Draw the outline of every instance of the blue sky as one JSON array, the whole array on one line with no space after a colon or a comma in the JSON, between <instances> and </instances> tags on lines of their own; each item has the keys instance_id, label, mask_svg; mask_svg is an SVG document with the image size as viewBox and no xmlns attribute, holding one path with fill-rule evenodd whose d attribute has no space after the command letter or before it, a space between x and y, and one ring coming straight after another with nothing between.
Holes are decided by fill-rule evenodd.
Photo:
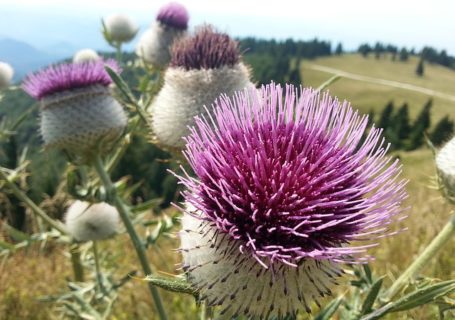
<instances>
[{"instance_id":1,"label":"blue sky","mask_svg":"<svg viewBox=\"0 0 455 320\"><path fill-rule=\"evenodd\" d=\"M327 0L312 1L296 0L265 1L251 0L207 1L198 0L188 1L179 1L188 8L191 16L190 25L192 26L205 22L211 23L234 36L244 36L253 35L258 37L283 39L289 37L297 39L311 39L315 37L336 43L340 41L348 48L355 48L361 43L379 41L420 49L423 45L430 45L440 49L447 49L451 55L455 55L455 25L453 16L455 11L455 2L447 0L419 1L383 0L379 1ZM97 49L103 48L104 44L99 31L101 17L120 12L128 14L140 25L142 31L153 21L159 7L168 1L109 0L0 0L0 37L9 37L28 42L39 48L47 48L59 43L68 43L76 48L91 47Z\"/></svg>"}]
</instances>

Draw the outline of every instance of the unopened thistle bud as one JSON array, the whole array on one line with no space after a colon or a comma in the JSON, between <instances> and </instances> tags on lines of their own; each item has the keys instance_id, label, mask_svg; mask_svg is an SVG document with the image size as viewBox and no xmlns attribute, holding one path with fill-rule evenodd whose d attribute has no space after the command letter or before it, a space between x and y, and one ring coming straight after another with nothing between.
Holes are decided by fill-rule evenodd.
<instances>
[{"instance_id":1,"label":"unopened thistle bud","mask_svg":"<svg viewBox=\"0 0 455 320\"><path fill-rule=\"evenodd\" d=\"M101 58L97 53L97 52L92 49L82 49L75 53L73 60L74 63L80 63L92 61L97 61L101 59Z\"/></svg>"},{"instance_id":2,"label":"unopened thistle bud","mask_svg":"<svg viewBox=\"0 0 455 320\"><path fill-rule=\"evenodd\" d=\"M107 17L104 21L104 23L107 40L114 43L125 43L129 42L134 38L138 31L138 27L131 18L125 15L121 14L115 14Z\"/></svg>"},{"instance_id":3,"label":"unopened thistle bud","mask_svg":"<svg viewBox=\"0 0 455 320\"><path fill-rule=\"evenodd\" d=\"M85 158L95 153L102 152L108 150L112 144L122 133L127 123L127 118L121 105L114 99L108 87L112 82L104 67L104 61L99 60L82 63L69 63L52 66L28 77L24 82L23 88L31 96L40 101L40 129L46 146L60 148ZM105 63L118 71L118 66L112 59Z\"/></svg>"},{"instance_id":4,"label":"unopened thistle bud","mask_svg":"<svg viewBox=\"0 0 455 320\"><path fill-rule=\"evenodd\" d=\"M436 155L436 164L438 172L445 196L446 195L451 202L455 202L455 136L447 143L444 146Z\"/></svg>"},{"instance_id":5,"label":"unopened thistle bud","mask_svg":"<svg viewBox=\"0 0 455 320\"><path fill-rule=\"evenodd\" d=\"M64 217L65 223L70 234L78 241L93 241L106 239L116 234L120 221L118 212L116 208L104 202L93 204L76 200L69 208Z\"/></svg>"},{"instance_id":6,"label":"unopened thistle bud","mask_svg":"<svg viewBox=\"0 0 455 320\"><path fill-rule=\"evenodd\" d=\"M10 86L14 73L14 71L12 67L8 64L0 61L0 90L1 90L5 89Z\"/></svg>"},{"instance_id":7,"label":"unopened thistle bud","mask_svg":"<svg viewBox=\"0 0 455 320\"><path fill-rule=\"evenodd\" d=\"M241 92L231 99L225 96L217 100L211 118L197 117L186 144L185 155L195 175L179 177L181 183L186 186L184 215L182 219L181 244L183 267L190 281L209 306L221 306L220 312L228 319L244 316L249 319L295 319L297 312L311 312L311 305L329 293L342 272L343 263L362 263L368 260L367 249L374 245L376 240L395 233L393 223L401 219L401 203L406 198L405 181L399 180L400 168L398 160L392 162L386 155L387 147L383 143L380 129L373 128L366 132L368 119L354 111L347 102L340 103L337 99L310 89L297 90L291 85L284 90L279 86L272 84L261 89Z\"/></svg>"},{"instance_id":8,"label":"unopened thistle bud","mask_svg":"<svg viewBox=\"0 0 455 320\"><path fill-rule=\"evenodd\" d=\"M185 35L188 25L189 15L185 7L180 4L175 2L171 2L161 8L156 18L156 22L141 36L136 50L136 54L148 63L158 67L162 67L168 64L170 60L170 49L175 40Z\"/></svg>"},{"instance_id":9,"label":"unopened thistle bud","mask_svg":"<svg viewBox=\"0 0 455 320\"><path fill-rule=\"evenodd\" d=\"M165 146L179 149L184 146L183 138L189 134L188 126L194 125L194 117L198 115L207 115L216 98L223 93L233 97L235 92L254 85L250 81L250 73L248 69L241 61L238 43L225 34L214 31L209 25L198 29L194 36L181 39L175 42L172 51L172 56L169 68L165 71L163 88L158 94L151 109L152 115L152 130L159 143Z\"/></svg>"}]
</instances>

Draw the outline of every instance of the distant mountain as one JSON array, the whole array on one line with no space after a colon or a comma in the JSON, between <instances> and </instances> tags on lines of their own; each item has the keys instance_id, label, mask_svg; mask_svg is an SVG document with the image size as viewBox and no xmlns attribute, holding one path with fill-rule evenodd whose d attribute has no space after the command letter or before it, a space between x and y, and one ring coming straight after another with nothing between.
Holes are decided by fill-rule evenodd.
<instances>
[{"instance_id":1,"label":"distant mountain","mask_svg":"<svg viewBox=\"0 0 455 320\"><path fill-rule=\"evenodd\" d=\"M47 52L36 48L25 42L24 42L9 38L2 38L0 41L0 61L4 61L12 65L15 71L15 80L17 81L23 78L27 74L44 66L62 59L69 56L69 49L60 51L56 50Z\"/></svg>"}]
</instances>

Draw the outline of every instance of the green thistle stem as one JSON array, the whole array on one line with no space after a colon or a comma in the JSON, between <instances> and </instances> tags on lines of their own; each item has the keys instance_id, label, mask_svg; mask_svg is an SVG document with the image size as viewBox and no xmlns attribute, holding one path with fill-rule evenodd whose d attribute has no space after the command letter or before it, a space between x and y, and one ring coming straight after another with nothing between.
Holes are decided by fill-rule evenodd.
<instances>
[{"instance_id":1,"label":"green thistle stem","mask_svg":"<svg viewBox=\"0 0 455 320\"><path fill-rule=\"evenodd\" d=\"M112 203L117 209L129 235L133 244L140 262L145 275L152 275L153 273L152 269L147 259L144 245L137 233L130 219L130 210L118 195L116 189L103 165L101 158L97 156L94 163L95 168L98 173L109 196ZM157 289L153 284L149 282L148 286L158 313L161 320L167 320L166 312L165 312L160 295Z\"/></svg>"},{"instance_id":2,"label":"green thistle stem","mask_svg":"<svg viewBox=\"0 0 455 320\"><path fill-rule=\"evenodd\" d=\"M385 295L385 300L389 301L407 284L410 279L415 277L436 255L440 250L450 239L455 233L455 215L453 215L448 222L440 232L425 249L420 255L408 268L393 284L390 288Z\"/></svg>"},{"instance_id":3,"label":"green thistle stem","mask_svg":"<svg viewBox=\"0 0 455 320\"><path fill-rule=\"evenodd\" d=\"M84 271L83 266L81 260L80 250L80 246L77 244L72 244L70 247L71 260L74 276L74 278L76 282L83 282L84 280Z\"/></svg>"},{"instance_id":4,"label":"green thistle stem","mask_svg":"<svg viewBox=\"0 0 455 320\"><path fill-rule=\"evenodd\" d=\"M4 172L0 168L0 179L4 180L6 184L16 197L27 205L34 213L45 221L49 225L63 234L68 234L68 233L64 225L58 221L51 218L37 205L12 181L8 178Z\"/></svg>"},{"instance_id":5,"label":"green thistle stem","mask_svg":"<svg viewBox=\"0 0 455 320\"><path fill-rule=\"evenodd\" d=\"M99 257L97 241L92 241L92 247L94 256L95 266L96 277L100 291L105 294L106 294L106 291L103 285L102 281L102 277L101 270L99 262Z\"/></svg>"}]
</instances>

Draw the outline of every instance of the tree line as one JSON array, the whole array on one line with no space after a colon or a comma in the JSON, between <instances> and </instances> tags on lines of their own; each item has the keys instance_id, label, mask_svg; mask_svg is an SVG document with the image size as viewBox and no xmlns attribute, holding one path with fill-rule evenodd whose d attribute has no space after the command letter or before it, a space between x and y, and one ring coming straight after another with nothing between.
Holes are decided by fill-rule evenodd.
<instances>
[{"instance_id":1,"label":"tree line","mask_svg":"<svg viewBox=\"0 0 455 320\"><path fill-rule=\"evenodd\" d=\"M431 111L433 102L430 98L423 106L415 120L411 121L409 115L409 106L406 102L397 108L392 101L388 102L376 120L377 125L384 130L383 133L387 141L391 143L391 150L404 150L409 151L417 149L421 147L425 144L425 134L434 146L440 146L454 135L454 122L447 115L439 120L431 130ZM374 118L374 113L370 111L370 118Z\"/></svg>"}]
</instances>

